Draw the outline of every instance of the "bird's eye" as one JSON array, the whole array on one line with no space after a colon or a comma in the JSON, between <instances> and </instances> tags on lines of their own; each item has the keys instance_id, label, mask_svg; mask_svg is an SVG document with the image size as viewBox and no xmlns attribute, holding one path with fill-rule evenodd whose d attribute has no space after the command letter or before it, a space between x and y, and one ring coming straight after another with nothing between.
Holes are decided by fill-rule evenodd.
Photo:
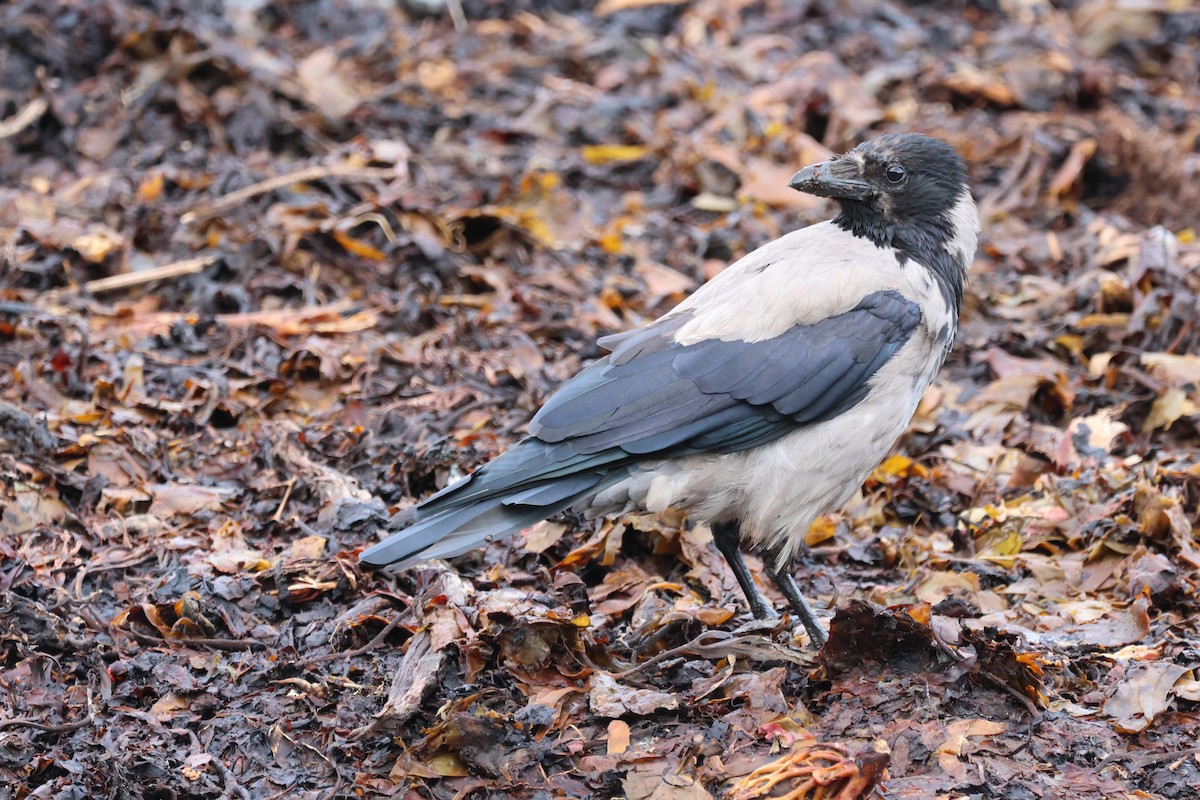
<instances>
[{"instance_id":1,"label":"bird's eye","mask_svg":"<svg viewBox=\"0 0 1200 800\"><path fill-rule=\"evenodd\" d=\"M896 185L905 179L906 175L904 168L897 164L892 164L887 166L885 171L885 175L888 181Z\"/></svg>"}]
</instances>

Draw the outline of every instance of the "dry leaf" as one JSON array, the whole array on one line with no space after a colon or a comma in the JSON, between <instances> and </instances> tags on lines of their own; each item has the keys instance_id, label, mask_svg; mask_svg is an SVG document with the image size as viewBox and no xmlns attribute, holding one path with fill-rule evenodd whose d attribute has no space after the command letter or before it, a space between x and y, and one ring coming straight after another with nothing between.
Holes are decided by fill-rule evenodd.
<instances>
[{"instance_id":1,"label":"dry leaf","mask_svg":"<svg viewBox=\"0 0 1200 800\"><path fill-rule=\"evenodd\" d=\"M1104 707L1105 712L1112 720L1114 728L1121 733L1137 733L1143 731L1162 713L1169 707L1171 695L1178 680L1188 672L1185 667L1167 662L1160 662L1141 665L1132 669L1124 682L1119 685Z\"/></svg>"},{"instance_id":2,"label":"dry leaf","mask_svg":"<svg viewBox=\"0 0 1200 800\"><path fill-rule=\"evenodd\" d=\"M618 718L628 714L639 715L646 715L659 710L672 710L679 706L678 694L650 689L638 689L619 683L611 677L603 673L597 672L590 678L588 699L591 710L600 717L609 718Z\"/></svg>"},{"instance_id":3,"label":"dry leaf","mask_svg":"<svg viewBox=\"0 0 1200 800\"><path fill-rule=\"evenodd\" d=\"M297 77L304 91L308 101L329 119L340 119L355 109L360 104L360 98L356 88L340 76L337 71L338 63L337 51L332 47L325 47L315 51L300 62L297 68Z\"/></svg>"},{"instance_id":4,"label":"dry leaf","mask_svg":"<svg viewBox=\"0 0 1200 800\"><path fill-rule=\"evenodd\" d=\"M608 755L618 755L623 753L627 750L630 743L630 729L627 723L618 719L610 720L608 727L607 748Z\"/></svg>"}]
</instances>

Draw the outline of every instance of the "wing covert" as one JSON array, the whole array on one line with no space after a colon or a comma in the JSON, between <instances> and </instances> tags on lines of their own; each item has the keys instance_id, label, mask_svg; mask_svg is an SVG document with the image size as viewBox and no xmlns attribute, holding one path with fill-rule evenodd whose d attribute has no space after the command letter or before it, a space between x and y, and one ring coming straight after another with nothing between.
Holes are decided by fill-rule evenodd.
<instances>
[{"instance_id":1,"label":"wing covert","mask_svg":"<svg viewBox=\"0 0 1200 800\"><path fill-rule=\"evenodd\" d=\"M866 296L855 308L812 324L798 325L771 339L753 342L712 339L684 345L670 340L681 324L678 318L667 318L637 331L600 340L613 346L614 354L583 371L551 397L530 423L530 435L545 443L562 443L581 456L616 448L635 455L674 450L732 452L765 443L800 425L815 423L835 416L865 398L872 377L910 337L921 321L920 306L891 289Z\"/></svg>"}]
</instances>

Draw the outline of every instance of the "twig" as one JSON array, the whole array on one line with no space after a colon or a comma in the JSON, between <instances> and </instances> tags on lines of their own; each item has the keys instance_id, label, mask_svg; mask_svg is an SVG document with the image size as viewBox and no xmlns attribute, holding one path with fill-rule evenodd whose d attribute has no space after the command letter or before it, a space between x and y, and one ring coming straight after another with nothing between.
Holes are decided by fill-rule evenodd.
<instances>
[{"instance_id":1,"label":"twig","mask_svg":"<svg viewBox=\"0 0 1200 800\"><path fill-rule=\"evenodd\" d=\"M296 477L292 476L285 485L285 491L277 510L271 518L273 522L281 522L282 515L296 482Z\"/></svg>"},{"instance_id":2,"label":"twig","mask_svg":"<svg viewBox=\"0 0 1200 800\"><path fill-rule=\"evenodd\" d=\"M701 633L689 642L671 649L661 652L650 659L621 672L610 674L615 679L621 679L633 675L672 657L690 652L696 648L722 641L727 641L733 638L729 632L721 630L708 630ZM712 638L712 642L704 641Z\"/></svg>"},{"instance_id":3,"label":"twig","mask_svg":"<svg viewBox=\"0 0 1200 800\"><path fill-rule=\"evenodd\" d=\"M342 164L340 165L322 165L305 168L264 180L221 197L207 205L199 205L181 216L180 221L185 224L191 224L232 209L244 202L259 195L297 183L303 183L330 178L348 181L360 180L393 179L399 176L394 168L362 167Z\"/></svg>"},{"instance_id":4,"label":"twig","mask_svg":"<svg viewBox=\"0 0 1200 800\"><path fill-rule=\"evenodd\" d=\"M83 719L72 722L55 725L50 725L36 721L30 718L22 717L0 720L0 729L12 727L27 727L50 733L66 733L81 729L92 722L90 715Z\"/></svg>"},{"instance_id":5,"label":"twig","mask_svg":"<svg viewBox=\"0 0 1200 800\"><path fill-rule=\"evenodd\" d=\"M447 0L447 5L450 16L456 31L461 32L465 31L467 27L467 20L460 0Z\"/></svg>"},{"instance_id":6,"label":"twig","mask_svg":"<svg viewBox=\"0 0 1200 800\"><path fill-rule=\"evenodd\" d=\"M32 100L20 109L12 116L0 123L0 139L5 139L17 135L38 120L48 109L48 102L45 98L39 97Z\"/></svg>"},{"instance_id":7,"label":"twig","mask_svg":"<svg viewBox=\"0 0 1200 800\"><path fill-rule=\"evenodd\" d=\"M261 325L274 329L277 334L285 336L312 334L338 334L357 333L371 328L378 322L378 312L374 309L366 309L345 317L340 316L342 312L350 308L352 303L344 299L324 306L258 311L219 315L211 318L218 324L228 328L245 328ZM112 330L126 336L147 335L159 329L165 329L179 321L187 321L188 315L175 312L164 312L140 316L135 319L92 320L97 324L96 335L102 335Z\"/></svg>"},{"instance_id":8,"label":"twig","mask_svg":"<svg viewBox=\"0 0 1200 800\"><path fill-rule=\"evenodd\" d=\"M120 274L88 281L81 287L88 293L95 294L128 288L159 280L167 280L199 272L217 260L218 256L212 254L183 260L146 270Z\"/></svg>"},{"instance_id":9,"label":"twig","mask_svg":"<svg viewBox=\"0 0 1200 800\"><path fill-rule=\"evenodd\" d=\"M301 668L307 668L322 663L340 658L352 658L363 655L381 644L399 624L400 618L396 617L371 640L364 645L354 650L331 653L301 661L297 666Z\"/></svg>"},{"instance_id":10,"label":"twig","mask_svg":"<svg viewBox=\"0 0 1200 800\"><path fill-rule=\"evenodd\" d=\"M251 800L251 796L245 788L241 786L231 771L218 756L214 755L209 762L220 776L227 795L240 797L244 800ZM186 735L189 739L195 753L207 753L207 749L203 747L194 731L182 728L166 728L165 730L177 735Z\"/></svg>"},{"instance_id":11,"label":"twig","mask_svg":"<svg viewBox=\"0 0 1200 800\"><path fill-rule=\"evenodd\" d=\"M204 646L227 651L244 651L265 649L268 645L256 640L235 640L215 638L188 638L172 639L158 638L144 634L132 629L115 628L130 634L140 643L146 645L175 645Z\"/></svg>"}]
</instances>

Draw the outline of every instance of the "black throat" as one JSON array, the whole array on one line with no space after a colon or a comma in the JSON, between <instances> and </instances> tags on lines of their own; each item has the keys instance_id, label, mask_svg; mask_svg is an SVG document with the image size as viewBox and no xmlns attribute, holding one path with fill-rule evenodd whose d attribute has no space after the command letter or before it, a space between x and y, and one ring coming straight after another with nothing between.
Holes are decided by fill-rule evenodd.
<instances>
[{"instance_id":1,"label":"black throat","mask_svg":"<svg viewBox=\"0 0 1200 800\"><path fill-rule=\"evenodd\" d=\"M856 200L838 199L842 211L833 221L835 225L857 237L864 238L881 248L894 250L901 267L911 258L931 271L949 308L953 309L956 320L962 303L964 289L966 264L960 264L951 254L947 247L955 233L953 225L944 214L933 214L919 223L893 220L873 208Z\"/></svg>"}]
</instances>

